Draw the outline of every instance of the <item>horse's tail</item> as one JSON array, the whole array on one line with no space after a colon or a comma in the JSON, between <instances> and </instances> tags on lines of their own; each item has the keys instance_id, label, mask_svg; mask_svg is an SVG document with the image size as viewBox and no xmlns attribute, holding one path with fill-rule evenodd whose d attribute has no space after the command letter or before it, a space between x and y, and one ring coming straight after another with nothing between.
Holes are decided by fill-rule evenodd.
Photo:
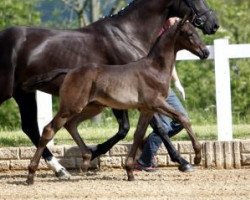
<instances>
[{"instance_id":1,"label":"horse's tail","mask_svg":"<svg viewBox=\"0 0 250 200\"><path fill-rule=\"evenodd\" d=\"M26 81L22 84L22 89L27 90L34 90L38 88L44 84L51 81L61 75L66 74L67 74L70 69L59 68L51 71L47 73L36 75L33 76Z\"/></svg>"},{"instance_id":2,"label":"horse's tail","mask_svg":"<svg viewBox=\"0 0 250 200\"><path fill-rule=\"evenodd\" d=\"M0 32L0 85L0 104L4 102L6 100L12 97L14 88L15 72L16 64L18 53L24 40L25 40L24 29L16 27L12 27L4 30Z\"/></svg>"}]
</instances>

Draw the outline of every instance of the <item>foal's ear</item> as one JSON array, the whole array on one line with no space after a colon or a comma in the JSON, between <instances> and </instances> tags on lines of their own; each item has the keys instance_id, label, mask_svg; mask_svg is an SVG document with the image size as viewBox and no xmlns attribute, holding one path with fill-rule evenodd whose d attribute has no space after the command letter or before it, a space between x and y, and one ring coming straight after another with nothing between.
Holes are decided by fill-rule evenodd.
<instances>
[{"instance_id":1,"label":"foal's ear","mask_svg":"<svg viewBox=\"0 0 250 200\"><path fill-rule=\"evenodd\" d=\"M188 19L189 15L188 14L183 17L185 18L183 18L178 22L177 27L175 33L179 33L181 30L183 26L186 22Z\"/></svg>"},{"instance_id":2,"label":"foal's ear","mask_svg":"<svg viewBox=\"0 0 250 200\"><path fill-rule=\"evenodd\" d=\"M182 27L188 19L189 15L187 14L184 16L184 19L183 17L179 23L179 26Z\"/></svg>"}]
</instances>

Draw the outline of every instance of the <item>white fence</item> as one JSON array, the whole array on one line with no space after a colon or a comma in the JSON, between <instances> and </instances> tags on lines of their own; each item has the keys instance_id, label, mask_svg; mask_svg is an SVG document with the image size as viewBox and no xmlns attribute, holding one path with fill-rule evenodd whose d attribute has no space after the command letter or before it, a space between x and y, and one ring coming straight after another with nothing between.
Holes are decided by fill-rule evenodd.
<instances>
[{"instance_id":1,"label":"white fence","mask_svg":"<svg viewBox=\"0 0 250 200\"><path fill-rule=\"evenodd\" d=\"M219 141L230 141L233 139L232 122L231 94L230 73L229 59L238 58L250 58L250 44L234 44L230 45L227 39L218 39L214 41L214 46L208 46L210 51L210 55L208 59L214 59L215 70L216 92L216 102L217 116L218 138ZM52 118L52 99L50 95L41 92L37 92L38 108L38 120L40 132L44 125L49 122ZM185 50L179 52L177 56L177 60L198 60L199 58Z\"/></svg>"}]
</instances>

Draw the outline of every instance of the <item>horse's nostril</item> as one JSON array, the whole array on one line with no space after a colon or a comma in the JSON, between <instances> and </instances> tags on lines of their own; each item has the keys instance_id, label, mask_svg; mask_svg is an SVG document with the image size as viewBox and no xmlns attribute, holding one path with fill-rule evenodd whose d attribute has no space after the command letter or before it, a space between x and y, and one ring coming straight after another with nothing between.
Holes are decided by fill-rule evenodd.
<instances>
[{"instance_id":1,"label":"horse's nostril","mask_svg":"<svg viewBox=\"0 0 250 200\"><path fill-rule=\"evenodd\" d=\"M217 24L215 24L214 29L215 31L219 29L219 25Z\"/></svg>"}]
</instances>

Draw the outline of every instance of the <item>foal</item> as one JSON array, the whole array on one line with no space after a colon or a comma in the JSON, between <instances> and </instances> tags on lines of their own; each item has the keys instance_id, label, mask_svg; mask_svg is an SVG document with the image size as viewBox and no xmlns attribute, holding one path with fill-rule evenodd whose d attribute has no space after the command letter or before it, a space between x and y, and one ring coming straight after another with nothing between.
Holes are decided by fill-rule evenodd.
<instances>
[{"instance_id":1,"label":"foal","mask_svg":"<svg viewBox=\"0 0 250 200\"><path fill-rule=\"evenodd\" d=\"M193 26L188 23L180 22L177 26L177 23L159 38L151 50L147 57L135 62L119 66L115 66L99 64L88 64L69 71L65 78L60 90L60 107L58 112L51 122L44 128L37 150L29 166L29 171L27 183L31 185L34 181L34 174L37 169L41 155L47 143L54 137L55 133L69 121L83 112L87 105L95 104L95 106L106 107L111 107L117 109L124 109L137 108L141 113L141 115L138 126L145 125L149 121L142 121L144 115L150 120L155 112L170 116L180 122L191 135L193 132L188 121L182 114L177 112L166 103L165 99L167 96L170 83L173 65L175 61L177 50L186 49L203 59L207 58L209 53L205 46L201 41ZM133 162L137 148L145 133L145 129L141 130L137 128L135 135L133 145L126 164L129 181L134 179L131 165ZM91 153L83 141L77 133L74 137L82 153L83 161L82 170L86 171L90 165Z\"/></svg>"}]
</instances>

